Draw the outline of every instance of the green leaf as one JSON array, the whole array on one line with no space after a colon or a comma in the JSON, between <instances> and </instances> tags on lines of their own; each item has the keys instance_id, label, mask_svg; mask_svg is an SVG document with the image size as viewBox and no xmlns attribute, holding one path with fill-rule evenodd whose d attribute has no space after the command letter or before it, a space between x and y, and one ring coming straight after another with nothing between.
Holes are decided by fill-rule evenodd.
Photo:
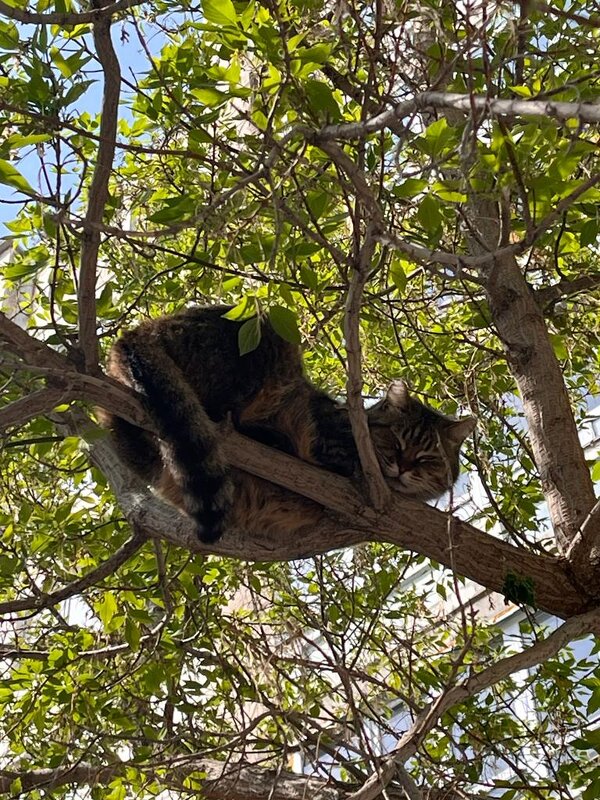
<instances>
[{"instance_id":1,"label":"green leaf","mask_svg":"<svg viewBox=\"0 0 600 800\"><path fill-rule=\"evenodd\" d=\"M311 63L318 65L325 64L329 60L332 50L332 45L330 44L321 43L311 47L297 49L293 56L301 61Z\"/></svg>"},{"instance_id":2,"label":"green leaf","mask_svg":"<svg viewBox=\"0 0 600 800\"><path fill-rule=\"evenodd\" d=\"M402 293L405 289L407 284L407 276L402 264L399 259L395 259L391 265L390 274L395 287Z\"/></svg>"},{"instance_id":3,"label":"green leaf","mask_svg":"<svg viewBox=\"0 0 600 800\"><path fill-rule=\"evenodd\" d=\"M138 651L141 637L140 629L131 619L127 618L125 624L124 633L125 639L133 651Z\"/></svg>"},{"instance_id":4,"label":"green leaf","mask_svg":"<svg viewBox=\"0 0 600 800\"><path fill-rule=\"evenodd\" d=\"M334 97L331 89L325 82L314 79L308 79L304 85L312 110L320 116L326 115L330 119L336 121L341 118L340 109Z\"/></svg>"},{"instance_id":5,"label":"green leaf","mask_svg":"<svg viewBox=\"0 0 600 800\"><path fill-rule=\"evenodd\" d=\"M203 105L211 107L224 102L228 99L228 95L220 91L213 87L206 87L202 88L196 88L191 90L191 94L199 100Z\"/></svg>"},{"instance_id":6,"label":"green leaf","mask_svg":"<svg viewBox=\"0 0 600 800\"><path fill-rule=\"evenodd\" d=\"M243 323L238 332L238 344L240 355L242 356L256 349L261 340L261 327L259 318L256 316Z\"/></svg>"},{"instance_id":7,"label":"green leaf","mask_svg":"<svg viewBox=\"0 0 600 800\"><path fill-rule=\"evenodd\" d=\"M300 344L301 340L296 314L291 310L281 305L277 305L270 308L269 313L269 320L274 330L280 337L289 342L295 344Z\"/></svg>"},{"instance_id":8,"label":"green leaf","mask_svg":"<svg viewBox=\"0 0 600 800\"><path fill-rule=\"evenodd\" d=\"M14 166L10 162L0 159L0 183L8 185L27 194L35 195L35 192L28 182Z\"/></svg>"},{"instance_id":9,"label":"green leaf","mask_svg":"<svg viewBox=\"0 0 600 800\"><path fill-rule=\"evenodd\" d=\"M324 191L320 191L316 192L309 192L306 197L307 203L313 217L317 220L322 216L329 202L330 194Z\"/></svg>"},{"instance_id":10,"label":"green leaf","mask_svg":"<svg viewBox=\"0 0 600 800\"><path fill-rule=\"evenodd\" d=\"M428 126L423 137L419 140L423 150L433 156L438 155L442 152L447 145L454 141L457 134L455 130L449 126L446 118L442 118Z\"/></svg>"},{"instance_id":11,"label":"green leaf","mask_svg":"<svg viewBox=\"0 0 600 800\"><path fill-rule=\"evenodd\" d=\"M224 314L223 317L230 320L239 321L255 315L255 305L250 296L244 296L240 302Z\"/></svg>"},{"instance_id":12,"label":"green leaf","mask_svg":"<svg viewBox=\"0 0 600 800\"><path fill-rule=\"evenodd\" d=\"M154 223L167 224L180 221L189 217L194 212L194 201L188 196L177 196L173 198L168 198L164 200L164 206L160 209L148 217L149 221Z\"/></svg>"},{"instance_id":13,"label":"green leaf","mask_svg":"<svg viewBox=\"0 0 600 800\"><path fill-rule=\"evenodd\" d=\"M441 227L442 219L439 206L439 202L432 196L428 194L421 202L417 214L418 219L426 230L431 233L435 233Z\"/></svg>"},{"instance_id":14,"label":"green leaf","mask_svg":"<svg viewBox=\"0 0 600 800\"><path fill-rule=\"evenodd\" d=\"M14 134L6 139L5 139L4 144L8 149L19 148L38 143L47 141L51 139L50 134L30 134L24 135Z\"/></svg>"},{"instance_id":15,"label":"green leaf","mask_svg":"<svg viewBox=\"0 0 600 800\"><path fill-rule=\"evenodd\" d=\"M105 628L107 627L117 611L117 604L113 594L109 592L104 592L104 599L95 605L95 609Z\"/></svg>"},{"instance_id":16,"label":"green leaf","mask_svg":"<svg viewBox=\"0 0 600 800\"><path fill-rule=\"evenodd\" d=\"M589 719L594 714L600 709L600 686L596 686L593 690L588 701L587 708L587 712Z\"/></svg>"},{"instance_id":17,"label":"green leaf","mask_svg":"<svg viewBox=\"0 0 600 800\"><path fill-rule=\"evenodd\" d=\"M10 264L4 267L2 271L5 279L12 281L17 281L32 277L40 271L45 265L45 264L26 262L22 262L14 264Z\"/></svg>"},{"instance_id":18,"label":"green leaf","mask_svg":"<svg viewBox=\"0 0 600 800\"><path fill-rule=\"evenodd\" d=\"M18 30L15 24L11 22L0 21L0 48L7 50L16 50L19 45L19 37Z\"/></svg>"},{"instance_id":19,"label":"green leaf","mask_svg":"<svg viewBox=\"0 0 600 800\"><path fill-rule=\"evenodd\" d=\"M506 601L518 604L525 604L535 606L535 586L532 578L518 575L510 570L507 574L501 591L504 595Z\"/></svg>"},{"instance_id":20,"label":"green leaf","mask_svg":"<svg viewBox=\"0 0 600 800\"><path fill-rule=\"evenodd\" d=\"M218 579L220 575L220 571L216 568L210 568L202 577L202 582L206 585L210 585L214 583Z\"/></svg>"},{"instance_id":21,"label":"green leaf","mask_svg":"<svg viewBox=\"0 0 600 800\"><path fill-rule=\"evenodd\" d=\"M467 201L467 197L464 193L445 185L441 182L434 184L432 188L433 193L439 198L447 202L458 203L463 203Z\"/></svg>"},{"instance_id":22,"label":"green leaf","mask_svg":"<svg viewBox=\"0 0 600 800\"><path fill-rule=\"evenodd\" d=\"M595 777L589 784L581 796L581 800L597 800L600 795L600 777Z\"/></svg>"},{"instance_id":23,"label":"green leaf","mask_svg":"<svg viewBox=\"0 0 600 800\"><path fill-rule=\"evenodd\" d=\"M215 23L217 25L236 25L238 18L232 0L202 0L202 7L204 16L207 22Z\"/></svg>"},{"instance_id":24,"label":"green leaf","mask_svg":"<svg viewBox=\"0 0 600 800\"><path fill-rule=\"evenodd\" d=\"M312 268L306 265L300 265L300 275L302 280L311 290L316 291L318 288L319 282L317 274Z\"/></svg>"},{"instance_id":25,"label":"green leaf","mask_svg":"<svg viewBox=\"0 0 600 800\"><path fill-rule=\"evenodd\" d=\"M73 63L69 63L71 59L65 59L60 50L56 47L52 47L50 50L51 58L53 63L65 78L69 78L77 70L74 67Z\"/></svg>"},{"instance_id":26,"label":"green leaf","mask_svg":"<svg viewBox=\"0 0 600 800\"><path fill-rule=\"evenodd\" d=\"M427 185L427 181L421 179L409 178L393 188L393 192L395 196L400 197L412 198L420 194Z\"/></svg>"},{"instance_id":27,"label":"green leaf","mask_svg":"<svg viewBox=\"0 0 600 800\"><path fill-rule=\"evenodd\" d=\"M597 220L593 219L585 223L582 227L579 240L582 247L596 243L600 229L600 224Z\"/></svg>"},{"instance_id":28,"label":"green leaf","mask_svg":"<svg viewBox=\"0 0 600 800\"><path fill-rule=\"evenodd\" d=\"M163 667L157 663L150 663L145 668L143 676L144 683L148 691L152 694L157 694L161 693L163 683L165 679L165 675Z\"/></svg>"}]
</instances>

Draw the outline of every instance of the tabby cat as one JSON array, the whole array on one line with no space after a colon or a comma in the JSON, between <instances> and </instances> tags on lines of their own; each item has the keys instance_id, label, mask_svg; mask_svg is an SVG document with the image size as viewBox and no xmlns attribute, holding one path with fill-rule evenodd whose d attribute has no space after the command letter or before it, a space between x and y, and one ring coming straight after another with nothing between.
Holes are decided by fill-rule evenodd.
<instances>
[{"instance_id":1,"label":"tabby cat","mask_svg":"<svg viewBox=\"0 0 600 800\"><path fill-rule=\"evenodd\" d=\"M257 349L240 356L237 336L241 323L224 318L228 306L197 307L144 323L126 333L114 343L109 356L108 374L140 392L155 424L158 438L113 414L102 412L102 423L110 428L120 456L143 480L196 521L199 539L213 543L228 529L296 535L301 529L318 521L323 510L316 504L299 498L297 503L275 485L229 467L220 452L218 427L214 423L230 417L239 432L306 461L347 477L358 472L358 457L346 408L311 384L304 376L300 348L280 338L266 321ZM473 429L475 419L452 420L411 397L403 381L394 381L385 398L367 410L370 431L381 467L394 489L407 496L423 500L441 496L457 478L460 445Z\"/></svg>"}]
</instances>

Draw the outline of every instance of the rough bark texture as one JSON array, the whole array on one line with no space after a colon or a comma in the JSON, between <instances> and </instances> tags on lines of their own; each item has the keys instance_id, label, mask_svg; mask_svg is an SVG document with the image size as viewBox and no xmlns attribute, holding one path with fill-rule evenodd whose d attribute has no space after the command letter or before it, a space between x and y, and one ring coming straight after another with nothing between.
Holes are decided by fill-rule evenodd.
<instances>
[{"instance_id":1,"label":"rough bark texture","mask_svg":"<svg viewBox=\"0 0 600 800\"><path fill-rule=\"evenodd\" d=\"M210 552L250 561L269 561L298 559L367 541L386 541L427 556L495 591L504 592L508 581L532 581L536 606L560 617L569 617L595 605L593 594L587 595L572 584L564 561L554 557L537 555L482 532L465 522L428 506L394 495L385 513L377 513L365 503L364 495L351 481L312 466L232 432L225 443L225 452L235 466L274 482L290 491L290 500L299 494L321 504L327 512L318 526L308 528L301 537L282 540L266 535L251 537L243 531L228 534L210 547L199 542L186 518L135 483L119 462L106 440L94 443L93 458L110 480L122 509L131 522L150 535L165 539L196 552Z\"/></svg>"},{"instance_id":2,"label":"rough bark texture","mask_svg":"<svg viewBox=\"0 0 600 800\"><path fill-rule=\"evenodd\" d=\"M325 781L304 776L281 770L268 769L245 763L230 764L209 759L187 760L183 757L178 764L158 764L154 769L145 765L140 769L151 777L156 773L158 781L167 787L179 788L187 778L193 775L193 788L188 784L188 793L200 795L205 800L299 800L303 798L315 800L338 800L343 794ZM117 777L124 774L127 765L122 763L109 766L96 765L88 763L79 763L72 766L46 769L0 771L0 793L12 796L39 788L50 790L68 785L81 786L106 786Z\"/></svg>"},{"instance_id":3,"label":"rough bark texture","mask_svg":"<svg viewBox=\"0 0 600 800\"><path fill-rule=\"evenodd\" d=\"M578 435L563 377L551 343L542 313L514 258L506 257L497 262L492 269L486 286L493 320L504 347L508 363L519 389L528 426L529 435L557 539L561 547L566 547L576 534L595 502L592 482Z\"/></svg>"},{"instance_id":4,"label":"rough bark texture","mask_svg":"<svg viewBox=\"0 0 600 800\"><path fill-rule=\"evenodd\" d=\"M491 266L482 270L492 318L521 397L532 448L559 549L566 553L570 543L575 543L569 554L569 566L571 574L580 586L591 587L598 585L598 570L600 566L600 515L591 513L595 503L594 488L579 437L560 365L554 352L543 313L513 253L497 250L509 233L501 230L496 203L476 197L471 206L471 235L469 239L470 250L476 256L486 252L496 254Z\"/></svg>"}]
</instances>

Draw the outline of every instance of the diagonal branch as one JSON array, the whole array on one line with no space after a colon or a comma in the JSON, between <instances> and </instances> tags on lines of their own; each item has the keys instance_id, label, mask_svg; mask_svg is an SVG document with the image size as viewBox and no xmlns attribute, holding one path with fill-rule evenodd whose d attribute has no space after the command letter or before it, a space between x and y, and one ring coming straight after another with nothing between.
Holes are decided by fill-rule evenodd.
<instances>
[{"instance_id":1,"label":"diagonal branch","mask_svg":"<svg viewBox=\"0 0 600 800\"><path fill-rule=\"evenodd\" d=\"M448 548L448 514L393 493L386 513L378 513L368 506L361 491L351 481L299 460L230 431L223 431L223 448L226 456L235 467L281 486L288 491L281 499L282 503L297 504L299 495L319 504L324 511L318 524L308 524L301 534L292 539L265 531L232 531L209 547L198 540L188 519L142 487L119 461L107 437L94 439L91 454L93 461L109 480L123 513L131 523L153 536L198 553L213 553L249 561L273 561L303 558L368 541L385 541L419 553L457 571L492 590L504 593L507 581L525 579L533 582L536 606L560 617L571 617L596 603L593 587L588 595L571 582L564 562L552 556L536 555L483 532L452 516L454 546L451 553Z\"/></svg>"},{"instance_id":2,"label":"diagonal branch","mask_svg":"<svg viewBox=\"0 0 600 800\"><path fill-rule=\"evenodd\" d=\"M300 495L323 508L322 522L308 526L304 535L291 540L270 534L242 531L229 534L209 549L198 541L187 518L151 494L139 484L119 461L107 437L92 436L90 450L93 460L110 481L118 501L131 524L158 538L165 539L194 552L213 552L247 560L288 560L305 557L368 540L390 542L433 559L493 590L503 592L507 581L521 578L533 581L536 606L559 616L570 617L596 604L599 598L595 583L574 585L564 562L551 556L538 556L493 537L454 517L452 521L456 544L450 554L447 537L448 514L393 494L385 513L378 513L366 504L364 496L354 483L229 431L223 433L223 446L230 463L237 468L276 484L287 490L290 504L297 504ZM34 365L50 363L82 400L101 406L150 431L153 425L134 393L112 380L65 371L68 361L0 315L0 334L21 357L31 359ZM85 430L74 428L85 438Z\"/></svg>"},{"instance_id":3,"label":"diagonal branch","mask_svg":"<svg viewBox=\"0 0 600 800\"><path fill-rule=\"evenodd\" d=\"M58 591L33 597L29 597L7 601L0 603L0 614L14 613L29 610L37 611L54 606L67 599L80 594L86 589L96 585L114 573L136 553L148 538L143 532L136 530L131 538L108 558L84 576L68 584Z\"/></svg>"},{"instance_id":4,"label":"diagonal branch","mask_svg":"<svg viewBox=\"0 0 600 800\"><path fill-rule=\"evenodd\" d=\"M541 641L537 642L525 650L503 659L443 692L419 713L410 729L401 737L398 745L379 771L371 776L361 789L349 796L346 800L375 800L393 777L398 765L403 764L415 754L428 734L437 723L441 716L454 706L505 679L516 672L533 667L546 661L555 655L571 641L586 634L600 632L600 611L596 609L567 621Z\"/></svg>"},{"instance_id":5,"label":"diagonal branch","mask_svg":"<svg viewBox=\"0 0 600 800\"><path fill-rule=\"evenodd\" d=\"M0 312L0 341L5 342L7 349L19 357L28 365L46 368L55 368L59 372L70 367L69 363L65 356L53 349L43 342L34 338L2 312Z\"/></svg>"},{"instance_id":6,"label":"diagonal branch","mask_svg":"<svg viewBox=\"0 0 600 800\"><path fill-rule=\"evenodd\" d=\"M600 287L600 273L592 273L590 274L582 275L572 279L564 279L550 286L541 287L534 292L535 299L541 307L545 309L564 298L573 296L583 291Z\"/></svg>"},{"instance_id":7,"label":"diagonal branch","mask_svg":"<svg viewBox=\"0 0 600 800\"><path fill-rule=\"evenodd\" d=\"M14 425L21 425L36 417L49 412L58 405L77 399L78 394L64 389L51 387L39 390L15 401L0 409L0 432Z\"/></svg>"}]
</instances>

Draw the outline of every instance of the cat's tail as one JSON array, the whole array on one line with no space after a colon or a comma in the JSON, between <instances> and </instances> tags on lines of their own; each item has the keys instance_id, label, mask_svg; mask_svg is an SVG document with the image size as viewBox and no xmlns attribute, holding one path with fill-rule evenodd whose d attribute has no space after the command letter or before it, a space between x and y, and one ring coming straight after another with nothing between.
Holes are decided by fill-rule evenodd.
<instances>
[{"instance_id":1,"label":"cat's tail","mask_svg":"<svg viewBox=\"0 0 600 800\"><path fill-rule=\"evenodd\" d=\"M198 537L205 542L214 542L222 535L233 498L233 487L227 466L220 451L216 426L210 419L196 394L186 380L184 374L158 341L150 339L147 334L135 331L126 334L114 344L111 354L112 364L118 363L121 371L127 370L130 384L144 396L146 407L155 424L160 439L161 469L166 467L178 491L178 505L198 523ZM136 437L139 446L147 448L148 443L138 438L141 431L132 426L130 432L120 431ZM128 450L135 451L135 440L126 446Z\"/></svg>"}]
</instances>

